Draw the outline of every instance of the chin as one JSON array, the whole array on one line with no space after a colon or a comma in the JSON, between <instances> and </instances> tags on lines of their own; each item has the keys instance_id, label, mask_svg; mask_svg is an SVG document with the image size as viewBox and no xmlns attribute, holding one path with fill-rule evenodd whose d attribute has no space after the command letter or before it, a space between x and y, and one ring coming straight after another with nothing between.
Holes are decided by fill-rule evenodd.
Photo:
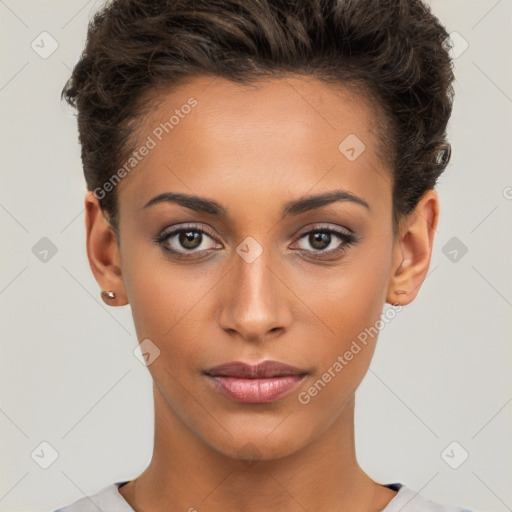
<instances>
[{"instance_id":1,"label":"chin","mask_svg":"<svg viewBox=\"0 0 512 512\"><path fill-rule=\"evenodd\" d=\"M220 439L207 439L203 438L211 448L229 458L241 461L249 467L253 466L258 462L275 460L291 455L307 445L310 440L305 437L303 431L300 436L294 425L294 432L290 432L290 430L285 428L282 424L276 428L279 422L275 422L271 428L266 428L261 425L258 427L257 423L253 421L253 427L248 429L247 424L240 428L240 432L231 436L227 434Z\"/></svg>"}]
</instances>

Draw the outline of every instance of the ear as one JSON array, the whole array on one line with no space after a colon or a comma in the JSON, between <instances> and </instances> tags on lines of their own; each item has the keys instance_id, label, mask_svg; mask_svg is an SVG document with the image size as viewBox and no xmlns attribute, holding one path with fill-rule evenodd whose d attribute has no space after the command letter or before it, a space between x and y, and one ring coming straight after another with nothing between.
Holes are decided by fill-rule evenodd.
<instances>
[{"instance_id":1,"label":"ear","mask_svg":"<svg viewBox=\"0 0 512 512\"><path fill-rule=\"evenodd\" d=\"M439 200L437 194L434 190L428 190L421 198L416 207L407 217L402 225L393 250L393 264L391 277L385 302L396 305L406 305L414 300L427 274L430 264L434 238L435 233L439 218Z\"/></svg>"},{"instance_id":2,"label":"ear","mask_svg":"<svg viewBox=\"0 0 512 512\"><path fill-rule=\"evenodd\" d=\"M112 291L116 294L114 298L102 297L107 304L114 306L119 306L128 304L124 282L122 278L120 254L114 231L104 216L98 201L93 192L88 191L85 197L85 213L87 254L91 270L102 291Z\"/></svg>"}]
</instances>

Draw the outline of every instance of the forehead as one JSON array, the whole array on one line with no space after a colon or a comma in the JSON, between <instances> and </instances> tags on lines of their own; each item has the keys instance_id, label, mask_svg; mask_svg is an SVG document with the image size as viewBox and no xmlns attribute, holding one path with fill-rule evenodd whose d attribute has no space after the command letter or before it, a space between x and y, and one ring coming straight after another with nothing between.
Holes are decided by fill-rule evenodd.
<instances>
[{"instance_id":1,"label":"forehead","mask_svg":"<svg viewBox=\"0 0 512 512\"><path fill-rule=\"evenodd\" d=\"M321 82L310 77L290 77L269 79L250 85L243 85L217 77L199 77L160 97L157 105L138 127L138 147L145 144L151 148L118 190L119 196L129 196L139 204L162 191L175 189L207 196L215 192L228 194L232 198L250 191L251 196L270 193L302 196L314 187L314 192L344 187L368 199L381 193L389 178L377 151L377 137L378 115L366 98L350 90Z\"/></svg>"}]
</instances>

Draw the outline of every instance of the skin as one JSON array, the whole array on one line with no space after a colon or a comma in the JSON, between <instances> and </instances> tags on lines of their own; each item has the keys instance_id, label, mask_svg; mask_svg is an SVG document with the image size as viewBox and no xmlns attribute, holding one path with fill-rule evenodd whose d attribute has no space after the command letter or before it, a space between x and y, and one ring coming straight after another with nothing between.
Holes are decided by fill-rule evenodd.
<instances>
[{"instance_id":1,"label":"skin","mask_svg":"<svg viewBox=\"0 0 512 512\"><path fill-rule=\"evenodd\" d=\"M218 78L199 77L171 92L142 123L140 142L192 96L199 102L116 188L119 204L119 246L92 193L85 195L87 251L92 271L102 290L114 290L117 297L107 302L114 307L130 303L138 340L151 339L161 353L148 367L154 382L155 436L153 457L145 472L120 489L120 493L137 512L153 510L264 511L379 511L397 494L371 479L357 463L354 440L354 394L371 362L377 337L370 338L366 346L306 405L298 400L347 350L360 333L378 321L385 303L405 305L415 299L429 268L440 203L435 190L428 191L405 221L396 240L392 236L391 172L376 154L377 114L363 96L305 77L290 76L266 80L253 89ZM222 396L209 385L201 370L235 359L256 363L267 359L278 360L308 371L306 378L291 394L270 404L240 404ZM350 201L340 201L293 216L280 216L285 202L341 188L368 202L370 209ZM186 226L190 221L213 232L191 248L184 247L175 233L166 243L177 250L195 253L191 259L176 259L154 240L168 227ZM217 201L229 211L226 217L196 211L168 202L142 208L153 197L168 191L193 194ZM359 240L343 252L324 254L345 244L334 235L322 246L314 246L306 233L323 226L352 231ZM337 149L348 134L356 134L367 148L352 162ZM250 235L264 251L249 264L235 250Z\"/></svg>"}]
</instances>

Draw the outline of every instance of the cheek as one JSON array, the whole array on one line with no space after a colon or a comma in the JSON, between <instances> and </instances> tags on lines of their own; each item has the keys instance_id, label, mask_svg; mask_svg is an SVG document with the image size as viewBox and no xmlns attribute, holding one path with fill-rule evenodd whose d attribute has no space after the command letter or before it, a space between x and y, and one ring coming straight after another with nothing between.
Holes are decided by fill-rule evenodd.
<instances>
[{"instance_id":1,"label":"cheek","mask_svg":"<svg viewBox=\"0 0 512 512\"><path fill-rule=\"evenodd\" d=\"M315 350L310 350L310 358L319 362L317 378L321 380L316 387L321 400L327 408L330 403L341 403L355 390L367 371L373 355L379 332L380 321L388 285L390 259L385 257L376 259L363 256L347 266L345 270L337 271L327 278L317 281L316 292L309 291L307 303L323 322L326 328L320 344L315 344ZM368 254L379 254L368 250Z\"/></svg>"},{"instance_id":2,"label":"cheek","mask_svg":"<svg viewBox=\"0 0 512 512\"><path fill-rule=\"evenodd\" d=\"M383 247L374 247L357 250L350 254L339 267L326 269L306 277L296 277L295 290L310 309L322 322L326 328L324 332L336 341L338 348L342 348L343 343L358 335L361 331L375 323L381 314L387 292L390 274L391 257L386 255L390 252Z\"/></svg>"},{"instance_id":3,"label":"cheek","mask_svg":"<svg viewBox=\"0 0 512 512\"><path fill-rule=\"evenodd\" d=\"M201 342L210 343L205 337L205 328L204 307L208 302L207 291L216 283L209 274L199 269L195 270L192 265L186 267L186 272L177 264L172 264L164 258L158 250L144 250L139 247L123 260L123 276L133 318L138 340L150 339L159 349L163 357L155 362L160 363L149 367L151 372L159 367L161 362L171 372L178 375L190 369L201 356Z\"/></svg>"}]
</instances>

